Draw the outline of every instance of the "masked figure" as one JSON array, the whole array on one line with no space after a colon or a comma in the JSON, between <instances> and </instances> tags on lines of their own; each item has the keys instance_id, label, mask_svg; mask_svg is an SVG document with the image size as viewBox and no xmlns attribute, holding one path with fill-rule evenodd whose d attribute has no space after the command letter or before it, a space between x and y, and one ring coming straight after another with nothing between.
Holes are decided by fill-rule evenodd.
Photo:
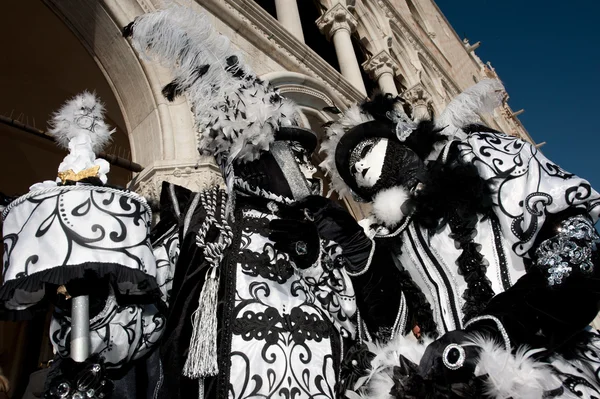
<instances>
[{"instance_id":1,"label":"masked figure","mask_svg":"<svg viewBox=\"0 0 600 399\"><path fill-rule=\"evenodd\" d=\"M500 81L484 80L455 98L437 120L414 123L405 115L399 99L382 95L351 109L329 129L323 165L341 195L349 195L372 204L372 216L361 223L375 244L372 262L353 274L359 310L363 316L358 336L365 345L353 348L345 361L344 381L350 397L397 398L489 398L598 397L600 390L598 333L587 327L597 314L600 295L596 246L599 238L594 226L600 211L600 197L586 181L568 173L544 157L535 146L482 125L478 113L491 111L502 102L504 91Z\"/></svg>"},{"instance_id":2,"label":"masked figure","mask_svg":"<svg viewBox=\"0 0 600 399\"><path fill-rule=\"evenodd\" d=\"M354 336L355 299L351 283L345 272L339 244L319 237L315 224L296 204L313 193L305 174L315 170L306 163L317 144L314 133L295 126L296 107L250 71L230 47L227 39L212 31L207 17L183 8L174 7L138 17L125 31L140 52L171 67L176 79L163 90L168 99L185 92L194 112L201 153L215 156L223 174L226 190L215 188L198 193L164 182L161 200L161 220L154 231L153 247L160 254L157 265L173 272L163 279L171 286L170 309L161 351L164 374L159 397L172 398L185 397L236 398L259 397L288 398L335 398L343 348Z\"/></svg>"}]
</instances>

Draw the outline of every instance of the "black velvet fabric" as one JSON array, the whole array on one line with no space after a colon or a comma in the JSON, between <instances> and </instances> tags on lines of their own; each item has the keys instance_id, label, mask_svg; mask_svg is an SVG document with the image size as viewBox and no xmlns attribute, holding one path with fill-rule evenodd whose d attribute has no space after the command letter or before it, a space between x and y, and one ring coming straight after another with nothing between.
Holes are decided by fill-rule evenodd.
<instances>
[{"instance_id":1,"label":"black velvet fabric","mask_svg":"<svg viewBox=\"0 0 600 399\"><path fill-rule=\"evenodd\" d=\"M544 347L551 351L562 352L563 347L568 346L571 340L591 322L598 312L600 300L600 278L598 258L596 253L594 257L595 271L593 276L585 276L574 274L567 279L561 286L556 288L548 287L545 273L540 269L533 267L508 290L494 297L490 302L487 308L483 313L493 315L500 319L515 345L526 344L535 347Z\"/></svg>"},{"instance_id":2,"label":"black velvet fabric","mask_svg":"<svg viewBox=\"0 0 600 399\"><path fill-rule=\"evenodd\" d=\"M346 261L345 267L349 272L354 273L363 269L366 265L371 251L372 243L356 220L340 204L321 196L313 195L315 196L309 196L293 205L293 209L299 210L302 215L307 214L314 222L320 237L324 239L333 241L339 244L343 250L343 255Z\"/></svg>"},{"instance_id":3,"label":"black velvet fabric","mask_svg":"<svg viewBox=\"0 0 600 399\"><path fill-rule=\"evenodd\" d=\"M260 159L242 164L235 164L234 169L235 175L247 183L253 188L261 188L268 192L283 196L289 198L293 198L292 192L285 176L273 156L270 152L266 152L261 155Z\"/></svg>"},{"instance_id":4,"label":"black velvet fabric","mask_svg":"<svg viewBox=\"0 0 600 399\"><path fill-rule=\"evenodd\" d=\"M191 396L197 397L198 382L182 375L193 328L191 316L198 306L198 299L203 286L208 265L204 258L203 250L196 245L196 234L206 215L203 207L197 207L192 214L186 236L181 238L180 247L180 255L176 264L169 306L169 312L160 348L160 355L163 366L164 380L158 391L158 398L177 398ZM174 208L171 200L171 196L163 185L163 192L161 196L161 222L156 226L157 231L168 230L168 224L176 222L181 235L184 219L189 209L193 196L191 192L181 187L176 187L176 194L181 215L174 214ZM213 238L216 232L212 232Z\"/></svg>"},{"instance_id":5,"label":"black velvet fabric","mask_svg":"<svg viewBox=\"0 0 600 399\"><path fill-rule=\"evenodd\" d=\"M370 268L363 274L351 277L355 292L357 305L361 312L361 316L365 323L372 337L385 341L390 338L400 305L402 292L401 288L401 275L399 271L394 265L391 253L387 249L376 246L375 253Z\"/></svg>"}]
</instances>

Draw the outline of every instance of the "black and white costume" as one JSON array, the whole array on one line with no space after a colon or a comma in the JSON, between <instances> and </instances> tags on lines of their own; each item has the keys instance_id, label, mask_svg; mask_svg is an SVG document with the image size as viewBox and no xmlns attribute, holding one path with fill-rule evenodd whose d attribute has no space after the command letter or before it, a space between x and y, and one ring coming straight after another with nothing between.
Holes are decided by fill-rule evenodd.
<instances>
[{"instance_id":1,"label":"black and white costume","mask_svg":"<svg viewBox=\"0 0 600 399\"><path fill-rule=\"evenodd\" d=\"M41 308L50 300L55 306L49 334L56 356L45 393L48 397L75 398L84 395L91 398L109 398L113 385L108 379L106 370L124 373L123 367L144 356L157 344L164 328L165 317L159 310L161 304L160 293L156 280L156 263L150 242L151 210L144 198L132 192L105 185L110 165L103 159L96 159L96 155L107 142L112 132L103 122L103 106L93 94L85 92L70 100L52 117L50 133L69 153L60 165L57 180L34 184L28 193L12 201L3 211L4 263L4 283L0 291L3 314L26 318L30 311ZM82 295L90 296L89 316L90 356L84 363L70 360L70 344L72 339L71 298Z\"/></svg>"},{"instance_id":2,"label":"black and white costume","mask_svg":"<svg viewBox=\"0 0 600 399\"><path fill-rule=\"evenodd\" d=\"M532 144L482 126L476 112L490 111L501 102L503 88L499 81L484 80L455 99L437 121L416 123L407 118L397 99L380 95L369 102L351 108L329 131L329 141L323 145L328 156L322 165L329 173L341 194L351 193L373 204L373 217L360 222L376 243L372 263L353 277L359 308L364 317L360 336L367 345L353 349L345 361L347 396L380 398L487 397L497 398L600 397L600 335L587 327L597 314L599 296L597 246L600 238L593 226L600 212L600 197L586 181L568 173L544 157ZM382 156L368 158L383 147ZM375 293L382 290L385 300ZM394 306L382 306L383 301Z\"/></svg>"},{"instance_id":3,"label":"black and white costume","mask_svg":"<svg viewBox=\"0 0 600 399\"><path fill-rule=\"evenodd\" d=\"M123 30L139 52L173 69L175 79L162 92L169 100L185 92L192 106L198 133L200 152L214 155L222 170L227 189L212 188L198 193L167 183L163 185L161 201L161 220L154 233L153 247L159 255L158 266L170 265L171 298L169 316L161 349L165 377L160 386L160 397L173 398L192 396L226 398L268 397L281 398L335 398L343 349L354 336L355 297L350 280L344 269L339 244L319 237L313 222L297 207L296 202L310 195L312 186L302 172L304 162L317 145L314 133L295 126L296 107L275 90L252 74L230 47L227 39L214 31L207 17L184 8L173 7L139 17Z\"/></svg>"}]
</instances>

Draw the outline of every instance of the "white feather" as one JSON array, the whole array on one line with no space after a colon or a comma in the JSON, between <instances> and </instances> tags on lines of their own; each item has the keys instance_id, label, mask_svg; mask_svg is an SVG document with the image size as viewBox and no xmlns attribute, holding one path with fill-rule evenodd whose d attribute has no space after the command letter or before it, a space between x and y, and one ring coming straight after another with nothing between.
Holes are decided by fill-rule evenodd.
<instances>
[{"instance_id":1,"label":"white feather","mask_svg":"<svg viewBox=\"0 0 600 399\"><path fill-rule=\"evenodd\" d=\"M330 126L327 130L327 139L321 145L321 150L325 155L324 160L319 165L331 179L331 187L341 196L352 200L350 189L341 177L337 169L335 158L335 154L336 148L340 140L347 131L356 126L362 123L370 121L374 119L371 115L362 112L358 104L355 104L350 107L339 120Z\"/></svg>"},{"instance_id":2,"label":"white feather","mask_svg":"<svg viewBox=\"0 0 600 399\"><path fill-rule=\"evenodd\" d=\"M158 61L172 70L180 87L184 90L192 107L199 143L199 149L202 153L217 156L223 155L227 162L245 162L257 159L263 151L268 150L274 139L274 134L278 126L294 124L298 108L293 103L285 99L267 83L258 80L243 62L240 54L233 49L228 39L217 32L212 25L208 16L182 6L173 5L168 8L140 16L134 21L132 37L133 46L142 56ZM226 60L230 57L237 57L238 63L236 69L242 76L235 77ZM208 71L198 79L197 69L208 64Z\"/></svg>"},{"instance_id":3,"label":"white feather","mask_svg":"<svg viewBox=\"0 0 600 399\"><path fill-rule=\"evenodd\" d=\"M399 222L403 220L406 215L402 211L401 207L410 197L410 195L406 189L401 186L395 186L378 192L373 199L373 213L377 220L388 227L396 226Z\"/></svg>"},{"instance_id":4,"label":"white feather","mask_svg":"<svg viewBox=\"0 0 600 399\"><path fill-rule=\"evenodd\" d=\"M92 151L96 154L100 152L110 140L110 136L115 130L108 127L104 121L104 106L98 99L94 93L84 91L66 102L59 110L52 115L52 119L49 122L50 127L48 132L61 147L68 150L70 142L75 138L82 135L88 137L92 147ZM88 129L81 126L87 126L92 119L94 123L93 129Z\"/></svg>"},{"instance_id":5,"label":"white feather","mask_svg":"<svg viewBox=\"0 0 600 399\"><path fill-rule=\"evenodd\" d=\"M435 122L439 128L449 127L441 132L450 135L456 134L457 130L467 125L481 123L481 116L493 112L495 108L501 106L506 93L503 85L499 79L484 79L465 90L451 101Z\"/></svg>"},{"instance_id":6,"label":"white feather","mask_svg":"<svg viewBox=\"0 0 600 399\"><path fill-rule=\"evenodd\" d=\"M552 372L547 363L536 361L532 356L541 350L532 350L524 346L518 348L514 355L497 342L478 334L473 334L465 345L473 345L481 348L480 357L477 365L476 374L481 375L489 374L486 383L486 393L492 397L500 399L512 398L531 399L542 399L544 391L555 389L561 386L561 382Z\"/></svg>"},{"instance_id":7,"label":"white feather","mask_svg":"<svg viewBox=\"0 0 600 399\"><path fill-rule=\"evenodd\" d=\"M412 334L405 336L398 336L386 343L367 342L367 347L375 356L371 362L371 368L360 386L355 386L355 391L363 397L375 399L387 399L391 398L389 393L394 384L393 375L394 367L399 366L400 355L418 365L427 347L433 340L425 337L423 342L419 342Z\"/></svg>"}]
</instances>

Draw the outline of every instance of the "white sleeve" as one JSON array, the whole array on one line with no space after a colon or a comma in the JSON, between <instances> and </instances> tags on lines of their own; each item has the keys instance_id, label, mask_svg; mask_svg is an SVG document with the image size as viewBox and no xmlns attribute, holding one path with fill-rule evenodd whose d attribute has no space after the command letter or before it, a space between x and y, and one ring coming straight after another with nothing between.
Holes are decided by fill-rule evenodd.
<instances>
[{"instance_id":1,"label":"white sleeve","mask_svg":"<svg viewBox=\"0 0 600 399\"><path fill-rule=\"evenodd\" d=\"M567 172L549 160L534 146L518 138L498 133L479 132L471 134L459 144L460 153L463 160L474 164L484 179L489 179L493 184L495 209L505 236L511 244L514 252L520 256L526 256L533 244L546 219L547 214L556 214L571 208L578 208L587 212L595 224L600 212L600 196L587 181Z\"/></svg>"}]
</instances>

